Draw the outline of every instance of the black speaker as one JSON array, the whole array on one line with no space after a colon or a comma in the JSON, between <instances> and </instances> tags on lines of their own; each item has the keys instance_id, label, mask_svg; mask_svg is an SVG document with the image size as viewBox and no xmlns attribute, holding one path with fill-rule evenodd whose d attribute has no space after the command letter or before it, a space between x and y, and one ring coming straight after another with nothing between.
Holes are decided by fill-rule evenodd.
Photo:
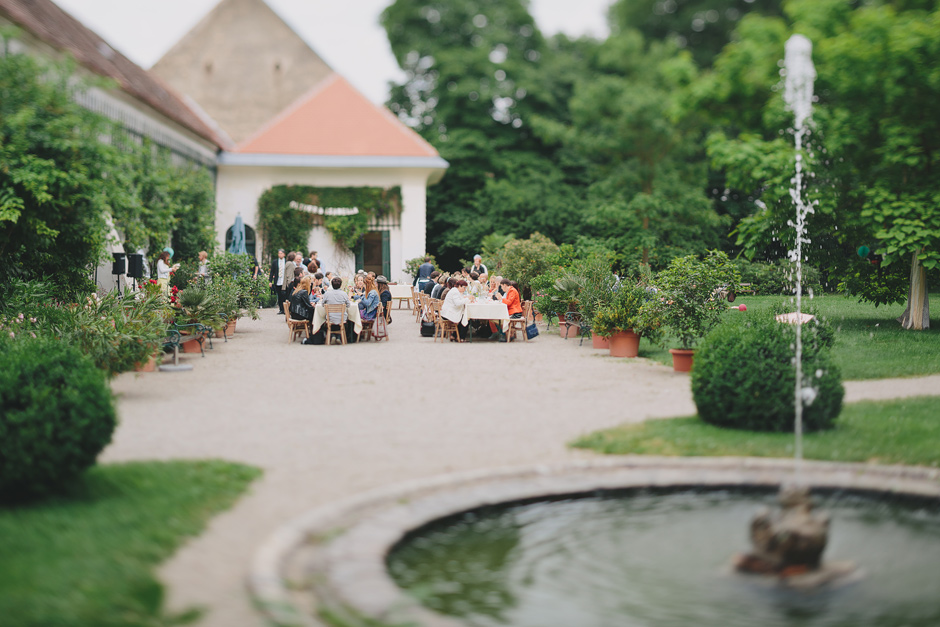
<instances>
[{"instance_id":1,"label":"black speaker","mask_svg":"<svg viewBox=\"0 0 940 627\"><path fill-rule=\"evenodd\" d=\"M143 255L141 254L132 253L127 255L127 277L138 279L143 278Z\"/></svg>"},{"instance_id":2,"label":"black speaker","mask_svg":"<svg viewBox=\"0 0 940 627\"><path fill-rule=\"evenodd\" d=\"M114 260L112 267L112 275L121 275L125 274L125 254L116 252L112 253Z\"/></svg>"}]
</instances>

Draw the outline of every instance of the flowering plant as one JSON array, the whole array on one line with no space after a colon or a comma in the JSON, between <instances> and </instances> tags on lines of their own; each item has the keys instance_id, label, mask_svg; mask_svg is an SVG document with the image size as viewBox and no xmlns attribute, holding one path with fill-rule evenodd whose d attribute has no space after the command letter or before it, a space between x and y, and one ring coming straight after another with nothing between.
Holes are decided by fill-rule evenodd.
<instances>
[{"instance_id":1,"label":"flowering plant","mask_svg":"<svg viewBox=\"0 0 940 627\"><path fill-rule=\"evenodd\" d=\"M724 252L712 251L701 261L694 255L673 259L669 266L657 274L653 280L655 296L644 305L642 315L649 325L659 321L671 330L679 341L680 348L691 349L713 328L719 323L725 307L721 294L723 290L734 292L739 291L740 274Z\"/></svg>"}]
</instances>

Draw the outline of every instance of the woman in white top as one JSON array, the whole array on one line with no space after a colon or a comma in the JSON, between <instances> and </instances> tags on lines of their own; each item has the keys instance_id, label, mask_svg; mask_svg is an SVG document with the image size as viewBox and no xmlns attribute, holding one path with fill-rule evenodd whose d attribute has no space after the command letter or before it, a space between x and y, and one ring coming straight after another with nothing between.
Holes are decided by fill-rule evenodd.
<instances>
[{"instance_id":1,"label":"woman in white top","mask_svg":"<svg viewBox=\"0 0 940 627\"><path fill-rule=\"evenodd\" d=\"M169 264L170 256L167 251L162 251L159 256L156 264L157 274L157 280L164 292L167 293L169 289L169 280L172 269Z\"/></svg>"},{"instance_id":2,"label":"woman in white top","mask_svg":"<svg viewBox=\"0 0 940 627\"><path fill-rule=\"evenodd\" d=\"M461 323L467 304L473 301L473 297L466 294L468 285L466 281L462 280L458 280L453 289L449 290L441 306L440 312L442 317L452 322L456 323L458 334L461 340L465 339L469 328Z\"/></svg>"}]
</instances>

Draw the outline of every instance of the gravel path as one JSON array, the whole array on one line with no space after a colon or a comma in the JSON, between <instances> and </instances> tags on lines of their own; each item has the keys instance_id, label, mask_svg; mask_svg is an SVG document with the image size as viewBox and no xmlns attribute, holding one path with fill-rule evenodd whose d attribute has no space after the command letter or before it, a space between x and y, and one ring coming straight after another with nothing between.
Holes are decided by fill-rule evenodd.
<instances>
[{"instance_id":1,"label":"gravel path","mask_svg":"<svg viewBox=\"0 0 940 627\"><path fill-rule=\"evenodd\" d=\"M207 608L201 627L262 627L263 620L251 606L243 584L253 552L279 524L318 505L368 489L447 472L558 461L591 455L566 448L566 443L581 434L627 422L695 413L687 376L642 360L620 360L544 331L535 342L503 344L487 341L471 344L437 343L420 337L409 311L393 312L390 342L325 347L288 344L283 318L265 309L259 322L240 320L236 336L226 344L219 339L207 356L181 355L181 360L195 365L193 372L120 375L112 385L119 398L120 427L101 461L186 458L218 458L260 466L265 474L233 509L213 519L207 532L186 544L159 572L168 587L168 604L174 610L198 605ZM940 375L926 378L847 384L847 400L940 393Z\"/></svg>"}]
</instances>

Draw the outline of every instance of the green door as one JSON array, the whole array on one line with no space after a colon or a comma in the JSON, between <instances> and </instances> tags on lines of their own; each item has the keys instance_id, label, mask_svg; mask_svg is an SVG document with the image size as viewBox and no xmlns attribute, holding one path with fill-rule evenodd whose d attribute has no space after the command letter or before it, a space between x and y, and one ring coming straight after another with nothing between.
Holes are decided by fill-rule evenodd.
<instances>
[{"instance_id":1,"label":"green door","mask_svg":"<svg viewBox=\"0 0 940 627\"><path fill-rule=\"evenodd\" d=\"M370 231L364 236L360 245L356 250L356 269L362 269L368 272L374 272L378 275L384 275L388 278L390 271L390 233L386 230L381 231Z\"/></svg>"}]
</instances>

